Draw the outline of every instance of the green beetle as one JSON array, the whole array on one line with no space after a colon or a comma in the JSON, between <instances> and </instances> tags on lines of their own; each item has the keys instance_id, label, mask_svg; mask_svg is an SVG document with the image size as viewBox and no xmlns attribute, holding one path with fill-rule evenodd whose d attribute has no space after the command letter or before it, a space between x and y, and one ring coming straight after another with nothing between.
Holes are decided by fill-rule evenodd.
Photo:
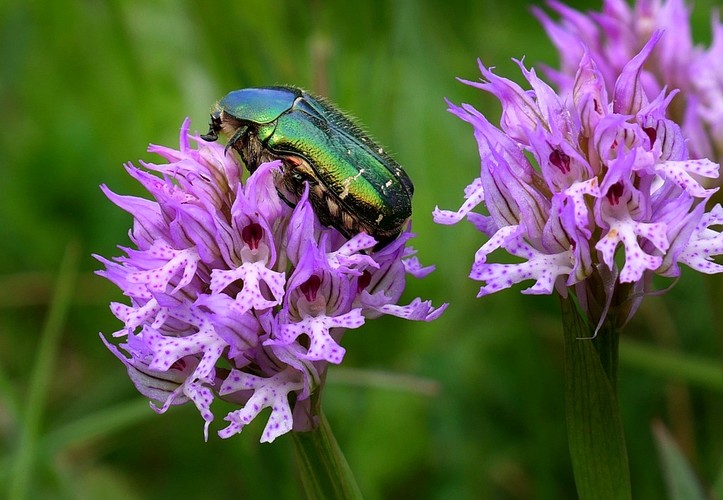
<instances>
[{"instance_id":1,"label":"green beetle","mask_svg":"<svg viewBox=\"0 0 723 500\"><path fill-rule=\"evenodd\" d=\"M348 238L364 230L378 241L377 250L395 239L402 231L411 214L411 203L414 187L404 170L355 124L341 112L324 100L293 87L280 86L276 87L250 88L230 92L213 106L208 134L200 136L206 141L216 141L220 132L229 137L226 148L236 150L251 173L262 163L278 159L284 164L276 183L279 194L292 206L298 201L308 181L310 201L321 223L335 228Z\"/></svg>"}]
</instances>

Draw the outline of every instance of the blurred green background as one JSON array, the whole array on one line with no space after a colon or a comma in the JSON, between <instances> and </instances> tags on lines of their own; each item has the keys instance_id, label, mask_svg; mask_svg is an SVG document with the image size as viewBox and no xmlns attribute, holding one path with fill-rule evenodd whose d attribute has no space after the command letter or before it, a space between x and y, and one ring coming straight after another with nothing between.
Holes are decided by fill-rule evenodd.
<instances>
[{"instance_id":1,"label":"blurred green background","mask_svg":"<svg viewBox=\"0 0 723 500\"><path fill-rule=\"evenodd\" d=\"M136 392L121 365L102 344L97 334L120 328L107 303L123 299L115 287L91 273L100 266L89 254L118 255L117 244L128 244L130 217L105 199L98 187L103 182L119 193L143 195L121 167L124 162L153 158L145 152L148 142L176 147L181 120L190 116L193 130L205 131L210 104L231 89L286 83L324 94L356 117L403 164L415 183L415 245L424 264L437 264L437 272L422 281L410 279L404 302L418 296L452 304L441 320L424 325L391 318L376 320L344 337L348 354L342 366L331 368L323 406L367 498L494 499L550 499L575 497L565 434L561 329L556 298L520 296L520 287L478 301L478 285L466 277L482 236L465 223L451 228L432 224L433 207L457 208L464 188L479 169L476 146L469 127L446 112L444 98L473 104L494 118L500 114L496 101L455 81L455 76L478 79L476 57L518 80L519 72L509 58L526 56L527 64L556 64L558 57L525 2L485 0L302 2L216 2L115 0L5 1L0 3L0 107L5 125L0 138L0 492L7 492L17 460L32 462L31 498L300 498L288 435L267 446L258 444L263 418L229 441L214 435L227 408L218 402L209 442L203 442L202 420L192 405L156 415ZM723 460L723 380L720 372L723 347L723 278L700 276L686 268L670 294L649 298L626 331L621 356L621 405L628 440L634 498L664 498L665 488L650 424L664 421L705 486L720 483ZM71 244L80 257L68 274L75 288L53 300L62 255ZM693 34L700 43L710 41L708 14L716 0L696 1ZM50 370L45 390L37 366ZM598 1L575 5L599 9Z\"/></svg>"}]
</instances>

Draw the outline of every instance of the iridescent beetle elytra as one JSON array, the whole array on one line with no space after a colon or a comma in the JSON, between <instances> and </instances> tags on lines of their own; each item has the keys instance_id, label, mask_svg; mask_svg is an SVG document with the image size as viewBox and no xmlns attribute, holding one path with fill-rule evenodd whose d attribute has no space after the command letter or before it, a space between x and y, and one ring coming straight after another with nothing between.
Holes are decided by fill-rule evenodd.
<instances>
[{"instance_id":1,"label":"iridescent beetle elytra","mask_svg":"<svg viewBox=\"0 0 723 500\"><path fill-rule=\"evenodd\" d=\"M282 173L277 182L277 191L292 206L303 193L308 181L310 201L321 223L335 228L348 238L364 231L376 239L378 249L395 239L402 231L411 214L411 203L414 187L404 170L355 124L341 112L324 100L310 95L303 90L285 87L249 88L230 92L212 108L209 132L201 137L208 141L216 141L220 132L229 138L227 147L236 150L251 173L262 163L278 159L283 162Z\"/></svg>"}]
</instances>

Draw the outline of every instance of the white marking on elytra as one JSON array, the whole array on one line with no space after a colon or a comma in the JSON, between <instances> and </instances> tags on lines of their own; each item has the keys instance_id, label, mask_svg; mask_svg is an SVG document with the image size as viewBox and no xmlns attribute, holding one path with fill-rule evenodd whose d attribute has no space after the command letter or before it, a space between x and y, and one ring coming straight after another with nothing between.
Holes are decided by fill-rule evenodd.
<instances>
[{"instance_id":1,"label":"white marking on elytra","mask_svg":"<svg viewBox=\"0 0 723 500\"><path fill-rule=\"evenodd\" d=\"M357 174L351 177L348 177L342 181L343 189L339 196L340 199L343 200L348 196L349 192L349 185L354 181L360 177L365 171L362 167Z\"/></svg>"}]
</instances>

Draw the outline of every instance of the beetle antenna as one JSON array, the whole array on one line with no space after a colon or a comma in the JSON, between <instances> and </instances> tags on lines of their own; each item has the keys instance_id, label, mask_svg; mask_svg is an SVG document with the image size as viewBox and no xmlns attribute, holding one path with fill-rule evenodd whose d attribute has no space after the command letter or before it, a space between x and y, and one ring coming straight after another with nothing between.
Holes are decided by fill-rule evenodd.
<instances>
[{"instance_id":1,"label":"beetle antenna","mask_svg":"<svg viewBox=\"0 0 723 500\"><path fill-rule=\"evenodd\" d=\"M248 126L240 126L236 131L233 136L229 140L225 148L225 151L235 146L235 145L248 130Z\"/></svg>"}]
</instances>

